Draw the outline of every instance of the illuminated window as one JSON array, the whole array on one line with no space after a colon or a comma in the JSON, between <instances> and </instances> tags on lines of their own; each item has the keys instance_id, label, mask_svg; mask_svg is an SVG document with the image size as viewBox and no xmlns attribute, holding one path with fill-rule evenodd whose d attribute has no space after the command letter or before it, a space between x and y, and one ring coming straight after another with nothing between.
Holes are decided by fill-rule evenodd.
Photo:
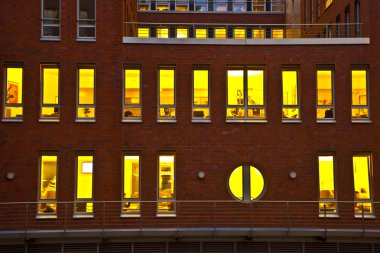
<instances>
[{"instance_id":1,"label":"illuminated window","mask_svg":"<svg viewBox=\"0 0 380 253\"><path fill-rule=\"evenodd\" d=\"M167 28L157 28L157 38L169 38L169 29Z\"/></svg>"},{"instance_id":2,"label":"illuminated window","mask_svg":"<svg viewBox=\"0 0 380 253\"><path fill-rule=\"evenodd\" d=\"M193 113L192 117L193 121L209 121L210 117L209 94L209 69L194 69L193 72Z\"/></svg>"},{"instance_id":3,"label":"illuminated window","mask_svg":"<svg viewBox=\"0 0 380 253\"><path fill-rule=\"evenodd\" d=\"M138 201L140 198L140 156L136 155L125 155L123 161L123 197L122 212L127 215L140 214L140 204Z\"/></svg>"},{"instance_id":4,"label":"illuminated window","mask_svg":"<svg viewBox=\"0 0 380 253\"><path fill-rule=\"evenodd\" d=\"M337 212L336 193L335 189L334 166L334 156L330 155L321 155L318 157L319 171L319 201L320 199L319 208L320 214L324 215L325 214L336 214Z\"/></svg>"},{"instance_id":5,"label":"illuminated window","mask_svg":"<svg viewBox=\"0 0 380 253\"><path fill-rule=\"evenodd\" d=\"M217 39L225 39L226 37L226 28L215 28L214 33L214 37Z\"/></svg>"},{"instance_id":6,"label":"illuminated window","mask_svg":"<svg viewBox=\"0 0 380 253\"><path fill-rule=\"evenodd\" d=\"M345 34L348 39L350 36L350 25L351 27L350 20L350 6L348 6L350 5L346 6L345 11L345 19L346 23L345 28Z\"/></svg>"},{"instance_id":7,"label":"illuminated window","mask_svg":"<svg viewBox=\"0 0 380 253\"><path fill-rule=\"evenodd\" d=\"M148 28L138 28L138 38L149 38L150 36L150 29Z\"/></svg>"},{"instance_id":8,"label":"illuminated window","mask_svg":"<svg viewBox=\"0 0 380 253\"><path fill-rule=\"evenodd\" d=\"M359 214L359 216L366 214L372 214L373 210L372 209L372 205L371 201L372 197L371 189L372 177L372 172L371 155L367 154L368 155L353 155L353 163L354 185L354 198L356 203L355 206L355 214Z\"/></svg>"},{"instance_id":9,"label":"illuminated window","mask_svg":"<svg viewBox=\"0 0 380 253\"><path fill-rule=\"evenodd\" d=\"M253 11L256 12L261 12L265 11L265 0L253 0Z\"/></svg>"},{"instance_id":10,"label":"illuminated window","mask_svg":"<svg viewBox=\"0 0 380 253\"><path fill-rule=\"evenodd\" d=\"M246 37L246 30L243 28L235 28L234 31L234 38L237 39L245 39Z\"/></svg>"},{"instance_id":11,"label":"illuminated window","mask_svg":"<svg viewBox=\"0 0 380 253\"><path fill-rule=\"evenodd\" d=\"M5 66L5 71L6 89L4 89L5 94L4 97L4 113L3 115L4 119L9 120L18 121L22 121L23 117L23 67L17 67Z\"/></svg>"},{"instance_id":12,"label":"illuminated window","mask_svg":"<svg viewBox=\"0 0 380 253\"><path fill-rule=\"evenodd\" d=\"M207 11L208 9L208 3L207 1L209 0L195 0L195 11Z\"/></svg>"},{"instance_id":13,"label":"illuminated window","mask_svg":"<svg viewBox=\"0 0 380 253\"><path fill-rule=\"evenodd\" d=\"M230 174L228 182L229 190L230 192L236 199L244 201L250 201L258 199L262 194L264 190L264 186L265 184L263 176L260 171L256 168L248 165L244 165L237 168Z\"/></svg>"},{"instance_id":14,"label":"illuminated window","mask_svg":"<svg viewBox=\"0 0 380 253\"><path fill-rule=\"evenodd\" d=\"M265 30L263 29L253 29L252 35L254 39L264 39L265 37Z\"/></svg>"},{"instance_id":15,"label":"illuminated window","mask_svg":"<svg viewBox=\"0 0 380 253\"><path fill-rule=\"evenodd\" d=\"M203 39L207 38L207 29L205 28L198 28L195 30L196 38L199 39Z\"/></svg>"},{"instance_id":16,"label":"illuminated window","mask_svg":"<svg viewBox=\"0 0 380 253\"><path fill-rule=\"evenodd\" d=\"M189 5L188 7L189 1L190 0L176 0L175 3L176 4L175 9L177 11L188 11L189 9Z\"/></svg>"},{"instance_id":17,"label":"illuminated window","mask_svg":"<svg viewBox=\"0 0 380 253\"><path fill-rule=\"evenodd\" d=\"M282 29L272 29L272 38L275 39L283 39L284 37L284 30Z\"/></svg>"},{"instance_id":18,"label":"illuminated window","mask_svg":"<svg viewBox=\"0 0 380 253\"><path fill-rule=\"evenodd\" d=\"M157 3L157 7L155 8L159 11L166 11L170 10L169 3L169 1L167 0L158 0Z\"/></svg>"},{"instance_id":19,"label":"illuminated window","mask_svg":"<svg viewBox=\"0 0 380 253\"><path fill-rule=\"evenodd\" d=\"M335 120L334 100L333 79L333 70L329 69L324 70L317 70L317 120Z\"/></svg>"},{"instance_id":20,"label":"illuminated window","mask_svg":"<svg viewBox=\"0 0 380 253\"><path fill-rule=\"evenodd\" d=\"M144 10L142 11L150 10L150 6L151 2L150 0L138 0L138 10Z\"/></svg>"},{"instance_id":21,"label":"illuminated window","mask_svg":"<svg viewBox=\"0 0 380 253\"><path fill-rule=\"evenodd\" d=\"M188 38L188 29L186 28L177 28L176 31L176 37L179 38Z\"/></svg>"},{"instance_id":22,"label":"illuminated window","mask_svg":"<svg viewBox=\"0 0 380 253\"><path fill-rule=\"evenodd\" d=\"M282 86L283 100L282 111L283 117L283 121L294 120L300 120L299 98L298 91L298 71L296 70L283 70L282 73Z\"/></svg>"},{"instance_id":23,"label":"illuminated window","mask_svg":"<svg viewBox=\"0 0 380 253\"><path fill-rule=\"evenodd\" d=\"M367 70L361 69L351 70L352 93L352 120L355 121L368 120L369 118L368 88L367 75Z\"/></svg>"},{"instance_id":24,"label":"illuminated window","mask_svg":"<svg viewBox=\"0 0 380 253\"><path fill-rule=\"evenodd\" d=\"M138 68L125 68L124 71L124 100L123 117L123 121L141 121L142 117L141 118L142 112L141 89L141 70Z\"/></svg>"},{"instance_id":25,"label":"illuminated window","mask_svg":"<svg viewBox=\"0 0 380 253\"><path fill-rule=\"evenodd\" d=\"M77 168L76 173L76 182L75 213L78 217L88 215L92 215L93 211L93 168L93 155L78 155L76 160L76 164Z\"/></svg>"},{"instance_id":26,"label":"illuminated window","mask_svg":"<svg viewBox=\"0 0 380 253\"><path fill-rule=\"evenodd\" d=\"M245 70L241 69L232 69L227 71L227 110L226 115L227 121L234 122L262 121L266 119L265 100L264 75L264 69L249 69Z\"/></svg>"},{"instance_id":27,"label":"illuminated window","mask_svg":"<svg viewBox=\"0 0 380 253\"><path fill-rule=\"evenodd\" d=\"M43 39L44 38L59 38L60 36L60 0L42 0L42 28L41 30Z\"/></svg>"},{"instance_id":28,"label":"illuminated window","mask_svg":"<svg viewBox=\"0 0 380 253\"><path fill-rule=\"evenodd\" d=\"M95 39L96 35L96 11L95 0L78 0L78 17L77 15L78 21L78 29L77 33L78 39Z\"/></svg>"},{"instance_id":29,"label":"illuminated window","mask_svg":"<svg viewBox=\"0 0 380 253\"><path fill-rule=\"evenodd\" d=\"M41 110L40 119L44 121L48 121L52 120L55 121L59 120L60 113L59 98L59 70L58 66L54 65L43 65L41 68L41 81L42 85L41 94Z\"/></svg>"},{"instance_id":30,"label":"illuminated window","mask_svg":"<svg viewBox=\"0 0 380 253\"><path fill-rule=\"evenodd\" d=\"M39 179L39 192L38 217L45 217L43 218L52 217L56 217L57 211L57 179L56 181L57 173L57 155L45 154L40 156L39 173L40 178Z\"/></svg>"},{"instance_id":31,"label":"illuminated window","mask_svg":"<svg viewBox=\"0 0 380 253\"><path fill-rule=\"evenodd\" d=\"M241 12L246 11L246 0L233 0L233 11L236 12Z\"/></svg>"},{"instance_id":32,"label":"illuminated window","mask_svg":"<svg viewBox=\"0 0 380 253\"><path fill-rule=\"evenodd\" d=\"M214 0L214 11L220 12L224 12L227 11L227 0Z\"/></svg>"},{"instance_id":33,"label":"illuminated window","mask_svg":"<svg viewBox=\"0 0 380 253\"><path fill-rule=\"evenodd\" d=\"M175 121L176 117L176 112L175 89L175 70L168 68L159 68L159 73L158 102L159 100L158 107L158 121Z\"/></svg>"},{"instance_id":34,"label":"illuminated window","mask_svg":"<svg viewBox=\"0 0 380 253\"><path fill-rule=\"evenodd\" d=\"M95 121L95 68L78 68L78 81L77 104L77 121Z\"/></svg>"},{"instance_id":35,"label":"illuminated window","mask_svg":"<svg viewBox=\"0 0 380 253\"><path fill-rule=\"evenodd\" d=\"M159 155L159 159L158 164L159 162L158 175L158 203L157 210L158 214L165 215L175 214L175 202L173 202L175 199L175 155L171 154L167 154L163 155Z\"/></svg>"}]
</instances>

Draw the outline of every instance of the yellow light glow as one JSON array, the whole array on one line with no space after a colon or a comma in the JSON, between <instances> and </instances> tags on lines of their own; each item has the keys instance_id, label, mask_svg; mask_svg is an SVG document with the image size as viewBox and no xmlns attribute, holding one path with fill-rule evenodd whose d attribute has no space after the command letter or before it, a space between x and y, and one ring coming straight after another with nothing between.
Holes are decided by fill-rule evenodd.
<instances>
[{"instance_id":1,"label":"yellow light glow","mask_svg":"<svg viewBox=\"0 0 380 253\"><path fill-rule=\"evenodd\" d=\"M149 28L138 28L138 38L149 38L150 36L150 32Z\"/></svg>"},{"instance_id":2,"label":"yellow light glow","mask_svg":"<svg viewBox=\"0 0 380 253\"><path fill-rule=\"evenodd\" d=\"M253 38L256 39L264 39L265 37L265 30L263 29L253 29Z\"/></svg>"},{"instance_id":3,"label":"yellow light glow","mask_svg":"<svg viewBox=\"0 0 380 253\"><path fill-rule=\"evenodd\" d=\"M157 28L157 38L168 38L169 36L169 32L168 28Z\"/></svg>"},{"instance_id":4,"label":"yellow light glow","mask_svg":"<svg viewBox=\"0 0 380 253\"><path fill-rule=\"evenodd\" d=\"M225 39L226 37L226 29L224 28L215 28L214 32L215 33L214 36L216 39Z\"/></svg>"},{"instance_id":5,"label":"yellow light glow","mask_svg":"<svg viewBox=\"0 0 380 253\"><path fill-rule=\"evenodd\" d=\"M243 167L241 166L237 168L231 173L231 174L229 178L229 187L232 194L238 199L242 200L243 198Z\"/></svg>"},{"instance_id":6,"label":"yellow light glow","mask_svg":"<svg viewBox=\"0 0 380 253\"><path fill-rule=\"evenodd\" d=\"M79 199L91 199L92 197L93 185L93 156L78 156L77 159L77 187L76 198Z\"/></svg>"},{"instance_id":7,"label":"yellow light glow","mask_svg":"<svg viewBox=\"0 0 380 253\"><path fill-rule=\"evenodd\" d=\"M284 37L284 33L283 29L273 29L272 32L272 38L275 39L283 39Z\"/></svg>"},{"instance_id":8,"label":"yellow light glow","mask_svg":"<svg viewBox=\"0 0 380 253\"><path fill-rule=\"evenodd\" d=\"M139 156L124 156L124 191L123 198L139 198L139 168L140 160Z\"/></svg>"},{"instance_id":9,"label":"yellow light glow","mask_svg":"<svg viewBox=\"0 0 380 253\"><path fill-rule=\"evenodd\" d=\"M250 166L250 196L251 200L257 199L260 196L264 189L264 179L260 171L255 168L256 167Z\"/></svg>"},{"instance_id":10,"label":"yellow light glow","mask_svg":"<svg viewBox=\"0 0 380 253\"><path fill-rule=\"evenodd\" d=\"M228 92L228 105L243 105L244 103L244 71L242 70L228 70L227 74L228 76L227 80Z\"/></svg>"},{"instance_id":11,"label":"yellow light glow","mask_svg":"<svg viewBox=\"0 0 380 253\"><path fill-rule=\"evenodd\" d=\"M207 29L199 28L197 28L195 34L196 32L196 38L199 39L203 39L207 38Z\"/></svg>"},{"instance_id":12,"label":"yellow light glow","mask_svg":"<svg viewBox=\"0 0 380 253\"><path fill-rule=\"evenodd\" d=\"M330 70L318 70L317 73L317 95L318 105L332 105L332 71Z\"/></svg>"},{"instance_id":13,"label":"yellow light glow","mask_svg":"<svg viewBox=\"0 0 380 253\"><path fill-rule=\"evenodd\" d=\"M7 75L7 84L6 99L6 103L9 104L20 104L22 103L23 91L23 68L8 68L6 69Z\"/></svg>"},{"instance_id":14,"label":"yellow light glow","mask_svg":"<svg viewBox=\"0 0 380 253\"><path fill-rule=\"evenodd\" d=\"M128 69L130 70L125 70L125 99L124 103L127 105L136 105L140 104L140 70L136 69Z\"/></svg>"},{"instance_id":15,"label":"yellow light glow","mask_svg":"<svg viewBox=\"0 0 380 253\"><path fill-rule=\"evenodd\" d=\"M79 69L79 103L80 105L85 104L89 105L94 104L94 78L95 70L93 69Z\"/></svg>"},{"instance_id":16,"label":"yellow light glow","mask_svg":"<svg viewBox=\"0 0 380 253\"><path fill-rule=\"evenodd\" d=\"M319 180L320 198L323 199L334 199L335 197L335 192L334 171L334 165L333 156L319 156Z\"/></svg>"},{"instance_id":17,"label":"yellow light glow","mask_svg":"<svg viewBox=\"0 0 380 253\"><path fill-rule=\"evenodd\" d=\"M242 28L235 28L234 31L234 38L237 39L245 39L246 35L246 30Z\"/></svg>"},{"instance_id":18,"label":"yellow light glow","mask_svg":"<svg viewBox=\"0 0 380 253\"><path fill-rule=\"evenodd\" d=\"M40 181L41 179L40 186L40 199L45 200L52 200L56 199L56 186L57 164L57 156L48 156L46 155L41 157L41 162Z\"/></svg>"},{"instance_id":19,"label":"yellow light glow","mask_svg":"<svg viewBox=\"0 0 380 253\"><path fill-rule=\"evenodd\" d=\"M159 83L159 93L160 91L159 97L160 101L159 105L174 105L175 101L174 96L174 84L175 86L174 78L175 80L174 74L175 74L174 70L159 69L159 78L160 76Z\"/></svg>"},{"instance_id":20,"label":"yellow light glow","mask_svg":"<svg viewBox=\"0 0 380 253\"><path fill-rule=\"evenodd\" d=\"M298 105L298 101L297 82L297 71L282 71L283 94L283 105Z\"/></svg>"},{"instance_id":21,"label":"yellow light glow","mask_svg":"<svg viewBox=\"0 0 380 253\"><path fill-rule=\"evenodd\" d=\"M370 176L369 172L370 168L370 163L369 156L354 156L353 159L354 184L355 194L355 199L371 199L370 184Z\"/></svg>"},{"instance_id":22,"label":"yellow light glow","mask_svg":"<svg viewBox=\"0 0 380 253\"><path fill-rule=\"evenodd\" d=\"M365 70L352 70L352 105L367 105L367 71Z\"/></svg>"},{"instance_id":23,"label":"yellow light glow","mask_svg":"<svg viewBox=\"0 0 380 253\"><path fill-rule=\"evenodd\" d=\"M59 102L59 95L58 97L59 89L59 69L57 68L44 68L43 71L43 104L58 104Z\"/></svg>"},{"instance_id":24,"label":"yellow light glow","mask_svg":"<svg viewBox=\"0 0 380 253\"><path fill-rule=\"evenodd\" d=\"M193 76L194 88L193 92L194 98L194 105L207 105L208 103L208 95L209 97L208 90L208 84L209 76L208 70L194 70L193 74L195 75Z\"/></svg>"},{"instance_id":25,"label":"yellow light glow","mask_svg":"<svg viewBox=\"0 0 380 253\"><path fill-rule=\"evenodd\" d=\"M177 28L176 32L177 38L188 38L188 29L186 28Z\"/></svg>"},{"instance_id":26,"label":"yellow light glow","mask_svg":"<svg viewBox=\"0 0 380 253\"><path fill-rule=\"evenodd\" d=\"M248 74L247 72L248 78L248 105L264 105L264 71L262 70L248 70Z\"/></svg>"}]
</instances>

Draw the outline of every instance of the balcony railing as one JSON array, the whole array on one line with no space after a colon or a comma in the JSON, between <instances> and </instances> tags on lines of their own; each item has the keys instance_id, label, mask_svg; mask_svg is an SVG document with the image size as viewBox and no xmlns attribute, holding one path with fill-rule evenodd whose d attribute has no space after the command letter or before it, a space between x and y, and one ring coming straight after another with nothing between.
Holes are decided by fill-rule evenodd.
<instances>
[{"instance_id":1,"label":"balcony railing","mask_svg":"<svg viewBox=\"0 0 380 253\"><path fill-rule=\"evenodd\" d=\"M285 12L286 1L282 0L222 0L138 0L138 11L154 11L177 12L217 12L215 13L224 12L234 12L238 13L245 12L277 12L281 13Z\"/></svg>"},{"instance_id":2,"label":"balcony railing","mask_svg":"<svg viewBox=\"0 0 380 253\"><path fill-rule=\"evenodd\" d=\"M380 214L380 202L371 202L371 209L366 209L367 203L362 203L343 201L334 202L334 213L333 217L326 203L314 201L260 201L248 203L233 201L174 201L175 216L167 217L161 217L157 215L157 201L136 201L139 205L141 211L129 216L125 208L126 203L106 201L102 202L96 201L92 203L91 215L78 218L74 210L76 203L72 202L61 202L55 203L56 209L41 213L40 204L35 202L31 203L0 203L0 239L8 236L32 236L36 233L59 233L57 236L67 233L71 235L82 232L89 233L93 232L106 234L111 237L116 231L118 236L124 233L140 233L160 231L161 235L177 235L186 236L186 234L200 232L207 233L224 232L228 235L234 234L248 236L252 233L266 233L270 232L279 235L297 235L304 236L306 232L316 236L326 236L330 234L345 233L352 234L356 233L372 235L380 233L380 219L373 219Z\"/></svg>"},{"instance_id":3,"label":"balcony railing","mask_svg":"<svg viewBox=\"0 0 380 253\"><path fill-rule=\"evenodd\" d=\"M199 39L200 44L202 39L233 39L240 40L263 39L289 39L312 38L359 38L364 37L362 30L363 24L359 23L331 24L232 24L210 23L154 23L132 22L126 22L125 25L124 37L138 38L143 39L155 38L164 39Z\"/></svg>"}]
</instances>

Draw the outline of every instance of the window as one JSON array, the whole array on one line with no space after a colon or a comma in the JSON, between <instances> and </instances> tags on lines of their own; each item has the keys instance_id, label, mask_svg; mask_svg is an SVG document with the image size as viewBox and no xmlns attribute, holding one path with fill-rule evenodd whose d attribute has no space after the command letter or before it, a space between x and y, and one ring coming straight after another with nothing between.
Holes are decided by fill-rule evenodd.
<instances>
[{"instance_id":1,"label":"window","mask_svg":"<svg viewBox=\"0 0 380 253\"><path fill-rule=\"evenodd\" d=\"M264 69L249 68L247 69L231 69L227 71L227 113L226 111L227 122L238 122L261 121L265 122L266 117L265 102L264 79Z\"/></svg>"},{"instance_id":2,"label":"window","mask_svg":"<svg viewBox=\"0 0 380 253\"><path fill-rule=\"evenodd\" d=\"M188 38L188 29L186 28L177 28L176 31L176 38Z\"/></svg>"},{"instance_id":3,"label":"window","mask_svg":"<svg viewBox=\"0 0 380 253\"><path fill-rule=\"evenodd\" d=\"M265 0L253 0L253 12L264 12L265 10Z\"/></svg>"},{"instance_id":4,"label":"window","mask_svg":"<svg viewBox=\"0 0 380 253\"><path fill-rule=\"evenodd\" d=\"M132 121L141 122L142 116L142 106L141 95L142 91L141 89L142 85L141 84L141 71L139 67L128 67L124 69L124 83L123 116L123 121Z\"/></svg>"},{"instance_id":5,"label":"window","mask_svg":"<svg viewBox=\"0 0 380 253\"><path fill-rule=\"evenodd\" d=\"M52 39L61 37L60 36L60 0L42 0L42 26L41 31L43 39L44 38L52 38Z\"/></svg>"},{"instance_id":6,"label":"window","mask_svg":"<svg viewBox=\"0 0 380 253\"><path fill-rule=\"evenodd\" d=\"M372 177L372 166L371 155L367 154L359 155L353 155L353 163L354 185L354 198L356 203L355 206L355 214L358 218L366 214L372 214L373 210L372 209L372 205L371 201L372 197L371 189Z\"/></svg>"},{"instance_id":7,"label":"window","mask_svg":"<svg viewBox=\"0 0 380 253\"><path fill-rule=\"evenodd\" d=\"M39 171L39 200L37 217L44 218L56 218L57 212L57 183L56 179L57 175L57 156L52 154L44 154L40 156Z\"/></svg>"},{"instance_id":8,"label":"window","mask_svg":"<svg viewBox=\"0 0 380 253\"><path fill-rule=\"evenodd\" d=\"M140 198L140 155L125 155L123 158L123 196L122 213L127 216L136 215L140 215L140 202L138 202Z\"/></svg>"},{"instance_id":9,"label":"window","mask_svg":"<svg viewBox=\"0 0 380 253\"><path fill-rule=\"evenodd\" d=\"M59 95L59 67L56 65L42 65L41 68L41 81L42 85L41 94L41 102L40 121L58 121L60 116Z\"/></svg>"},{"instance_id":10,"label":"window","mask_svg":"<svg viewBox=\"0 0 380 253\"><path fill-rule=\"evenodd\" d=\"M175 4L176 4L175 10L178 11L188 11L189 9L189 1L187 0L176 0Z\"/></svg>"},{"instance_id":11,"label":"window","mask_svg":"<svg viewBox=\"0 0 380 253\"><path fill-rule=\"evenodd\" d=\"M334 100L333 77L333 69L318 69L317 72L317 121L322 122L335 119Z\"/></svg>"},{"instance_id":12,"label":"window","mask_svg":"<svg viewBox=\"0 0 380 253\"><path fill-rule=\"evenodd\" d=\"M246 0L233 0L233 11L236 12L242 12L246 11Z\"/></svg>"},{"instance_id":13,"label":"window","mask_svg":"<svg viewBox=\"0 0 380 253\"><path fill-rule=\"evenodd\" d=\"M6 87L4 90L4 111L3 118L8 121L22 121L23 117L23 68L18 66L5 66L5 73Z\"/></svg>"},{"instance_id":14,"label":"window","mask_svg":"<svg viewBox=\"0 0 380 253\"><path fill-rule=\"evenodd\" d=\"M160 11L168 11L170 10L169 1L165 0L158 0L157 3L157 10Z\"/></svg>"},{"instance_id":15,"label":"window","mask_svg":"<svg viewBox=\"0 0 380 253\"><path fill-rule=\"evenodd\" d=\"M195 0L195 11L208 11L208 0Z\"/></svg>"},{"instance_id":16,"label":"window","mask_svg":"<svg viewBox=\"0 0 380 253\"><path fill-rule=\"evenodd\" d=\"M193 122L199 122L210 121L210 117L209 88L209 69L193 69L193 111L192 116Z\"/></svg>"},{"instance_id":17,"label":"window","mask_svg":"<svg viewBox=\"0 0 380 253\"><path fill-rule=\"evenodd\" d=\"M149 38L150 36L150 32L149 28L144 28L145 27L141 28L138 28L138 38Z\"/></svg>"},{"instance_id":18,"label":"window","mask_svg":"<svg viewBox=\"0 0 380 253\"><path fill-rule=\"evenodd\" d=\"M317 18L319 18L321 13L321 0L317 0Z\"/></svg>"},{"instance_id":19,"label":"window","mask_svg":"<svg viewBox=\"0 0 380 253\"><path fill-rule=\"evenodd\" d=\"M82 67L78 69L78 78L77 107L77 121L95 121L95 67Z\"/></svg>"},{"instance_id":20,"label":"window","mask_svg":"<svg viewBox=\"0 0 380 253\"><path fill-rule=\"evenodd\" d=\"M225 39L226 37L226 28L215 28L214 31L214 37L217 39Z\"/></svg>"},{"instance_id":21,"label":"window","mask_svg":"<svg viewBox=\"0 0 380 253\"><path fill-rule=\"evenodd\" d=\"M283 39L284 37L284 30L282 29L272 29L272 38L275 39Z\"/></svg>"},{"instance_id":22,"label":"window","mask_svg":"<svg viewBox=\"0 0 380 253\"><path fill-rule=\"evenodd\" d=\"M157 38L169 38L169 29L167 28L163 28L159 27L161 28L157 28Z\"/></svg>"},{"instance_id":23,"label":"window","mask_svg":"<svg viewBox=\"0 0 380 253\"><path fill-rule=\"evenodd\" d=\"M94 170L93 156L85 154L86 155L78 155L76 161L76 168L77 166L76 175L76 183L75 212L75 217L92 217L93 215L93 168Z\"/></svg>"},{"instance_id":24,"label":"window","mask_svg":"<svg viewBox=\"0 0 380 253\"><path fill-rule=\"evenodd\" d=\"M227 1L225 0L215 0L214 3L214 11L220 12L224 12L227 11Z\"/></svg>"},{"instance_id":25,"label":"window","mask_svg":"<svg viewBox=\"0 0 380 253\"><path fill-rule=\"evenodd\" d=\"M234 38L237 39L245 39L246 37L246 32L245 28L234 28Z\"/></svg>"},{"instance_id":26,"label":"window","mask_svg":"<svg viewBox=\"0 0 380 253\"><path fill-rule=\"evenodd\" d=\"M195 33L196 38L199 39L203 39L207 38L207 29L205 28L196 28Z\"/></svg>"},{"instance_id":27,"label":"window","mask_svg":"<svg viewBox=\"0 0 380 253\"><path fill-rule=\"evenodd\" d=\"M319 208L319 212L322 217L329 214L336 214L337 212L336 193L335 189L334 164L334 156L330 155L318 155L319 175L319 201L320 199Z\"/></svg>"},{"instance_id":28,"label":"window","mask_svg":"<svg viewBox=\"0 0 380 253\"><path fill-rule=\"evenodd\" d=\"M159 68L159 76L158 99L159 103L158 110L158 122L170 121L174 121L174 123L176 119L176 115L175 82L175 69L168 67L170 68Z\"/></svg>"},{"instance_id":29,"label":"window","mask_svg":"<svg viewBox=\"0 0 380 253\"><path fill-rule=\"evenodd\" d=\"M283 118L283 122L300 121L299 97L298 92L298 70L287 69L282 71L282 83L283 103L282 110Z\"/></svg>"},{"instance_id":30,"label":"window","mask_svg":"<svg viewBox=\"0 0 380 253\"><path fill-rule=\"evenodd\" d=\"M255 29L257 28L253 29L252 35L254 39L264 39L265 37L265 30L263 29Z\"/></svg>"},{"instance_id":31,"label":"window","mask_svg":"<svg viewBox=\"0 0 380 253\"><path fill-rule=\"evenodd\" d=\"M244 201L251 201L260 198L263 193L265 184L263 175L261 173L258 169L252 166L247 165L243 165L235 169L230 175L228 181L229 191L236 199Z\"/></svg>"},{"instance_id":32,"label":"window","mask_svg":"<svg viewBox=\"0 0 380 253\"><path fill-rule=\"evenodd\" d=\"M96 11L95 0L78 0L78 31L77 33L78 39L95 39L96 35Z\"/></svg>"},{"instance_id":33,"label":"window","mask_svg":"<svg viewBox=\"0 0 380 253\"><path fill-rule=\"evenodd\" d=\"M159 155L158 181L158 202L157 211L158 215L162 215L162 216L175 214L175 198L175 154L163 154Z\"/></svg>"},{"instance_id":34,"label":"window","mask_svg":"<svg viewBox=\"0 0 380 253\"><path fill-rule=\"evenodd\" d=\"M351 71L352 93L352 122L361 121L368 121L369 119L368 87L367 76L367 70L363 69L353 69Z\"/></svg>"},{"instance_id":35,"label":"window","mask_svg":"<svg viewBox=\"0 0 380 253\"><path fill-rule=\"evenodd\" d=\"M339 14L336 18L336 37L339 38L343 35L340 34L342 33L341 30L341 17Z\"/></svg>"}]
</instances>

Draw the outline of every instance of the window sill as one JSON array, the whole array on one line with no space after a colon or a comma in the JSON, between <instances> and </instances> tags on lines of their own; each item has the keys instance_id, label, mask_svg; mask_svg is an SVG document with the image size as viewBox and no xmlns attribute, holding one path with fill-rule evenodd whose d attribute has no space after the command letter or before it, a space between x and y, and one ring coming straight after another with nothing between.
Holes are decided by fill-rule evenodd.
<instances>
[{"instance_id":1,"label":"window sill","mask_svg":"<svg viewBox=\"0 0 380 253\"><path fill-rule=\"evenodd\" d=\"M73 217L75 219L87 219L94 218L94 214L92 213L88 213L90 214L74 214Z\"/></svg>"},{"instance_id":2,"label":"window sill","mask_svg":"<svg viewBox=\"0 0 380 253\"><path fill-rule=\"evenodd\" d=\"M157 123L177 123L177 120L175 119L157 119Z\"/></svg>"},{"instance_id":3,"label":"window sill","mask_svg":"<svg viewBox=\"0 0 380 253\"><path fill-rule=\"evenodd\" d=\"M351 122L356 124L359 123L359 124L361 123L365 124L369 124L373 122L369 119L352 119Z\"/></svg>"},{"instance_id":4,"label":"window sill","mask_svg":"<svg viewBox=\"0 0 380 253\"><path fill-rule=\"evenodd\" d=\"M176 217L176 213L158 213L157 212L156 217L168 217L168 218L172 217Z\"/></svg>"},{"instance_id":5,"label":"window sill","mask_svg":"<svg viewBox=\"0 0 380 253\"><path fill-rule=\"evenodd\" d=\"M3 121L1 122L23 122L23 118L5 118L1 120Z\"/></svg>"},{"instance_id":6,"label":"window sill","mask_svg":"<svg viewBox=\"0 0 380 253\"><path fill-rule=\"evenodd\" d=\"M96 42L96 38L77 38L76 41L79 42Z\"/></svg>"},{"instance_id":7,"label":"window sill","mask_svg":"<svg viewBox=\"0 0 380 253\"><path fill-rule=\"evenodd\" d=\"M94 123L97 121L94 119L76 119L75 122L80 123Z\"/></svg>"},{"instance_id":8,"label":"window sill","mask_svg":"<svg viewBox=\"0 0 380 253\"><path fill-rule=\"evenodd\" d=\"M300 119L282 119L282 123L298 123L298 124L302 123L302 120Z\"/></svg>"},{"instance_id":9,"label":"window sill","mask_svg":"<svg viewBox=\"0 0 380 253\"><path fill-rule=\"evenodd\" d=\"M61 38L59 37L42 37L41 36L40 41L47 42L60 42L61 40Z\"/></svg>"},{"instance_id":10,"label":"window sill","mask_svg":"<svg viewBox=\"0 0 380 253\"><path fill-rule=\"evenodd\" d=\"M57 214L37 214L36 217L36 219L57 219Z\"/></svg>"},{"instance_id":11,"label":"window sill","mask_svg":"<svg viewBox=\"0 0 380 253\"><path fill-rule=\"evenodd\" d=\"M339 214L329 213L323 214L325 213L320 213L319 216L319 218L340 218L340 215Z\"/></svg>"},{"instance_id":12,"label":"window sill","mask_svg":"<svg viewBox=\"0 0 380 253\"><path fill-rule=\"evenodd\" d=\"M316 123L317 121L317 123L326 124L335 124L336 122L336 120L334 119L317 119Z\"/></svg>"},{"instance_id":13,"label":"window sill","mask_svg":"<svg viewBox=\"0 0 380 253\"><path fill-rule=\"evenodd\" d=\"M226 119L226 123L267 123L267 120L265 119L240 119L236 118L234 119Z\"/></svg>"},{"instance_id":14,"label":"window sill","mask_svg":"<svg viewBox=\"0 0 380 253\"><path fill-rule=\"evenodd\" d=\"M374 219L376 218L374 214L363 214L365 215L360 214L356 214L353 216L357 219L363 219L361 218L367 219Z\"/></svg>"},{"instance_id":15,"label":"window sill","mask_svg":"<svg viewBox=\"0 0 380 253\"><path fill-rule=\"evenodd\" d=\"M56 123L60 122L60 119L58 118L53 119L49 118L41 118L40 117L39 122L46 123Z\"/></svg>"},{"instance_id":16,"label":"window sill","mask_svg":"<svg viewBox=\"0 0 380 253\"><path fill-rule=\"evenodd\" d=\"M122 123L141 123L142 121L142 119L141 118L137 119L128 119L124 118L123 120L122 118Z\"/></svg>"},{"instance_id":17,"label":"window sill","mask_svg":"<svg viewBox=\"0 0 380 253\"><path fill-rule=\"evenodd\" d=\"M141 218L141 214L139 213L121 213L120 217L123 218Z\"/></svg>"},{"instance_id":18,"label":"window sill","mask_svg":"<svg viewBox=\"0 0 380 253\"><path fill-rule=\"evenodd\" d=\"M192 119L191 122L194 123L211 123L211 119Z\"/></svg>"}]
</instances>

